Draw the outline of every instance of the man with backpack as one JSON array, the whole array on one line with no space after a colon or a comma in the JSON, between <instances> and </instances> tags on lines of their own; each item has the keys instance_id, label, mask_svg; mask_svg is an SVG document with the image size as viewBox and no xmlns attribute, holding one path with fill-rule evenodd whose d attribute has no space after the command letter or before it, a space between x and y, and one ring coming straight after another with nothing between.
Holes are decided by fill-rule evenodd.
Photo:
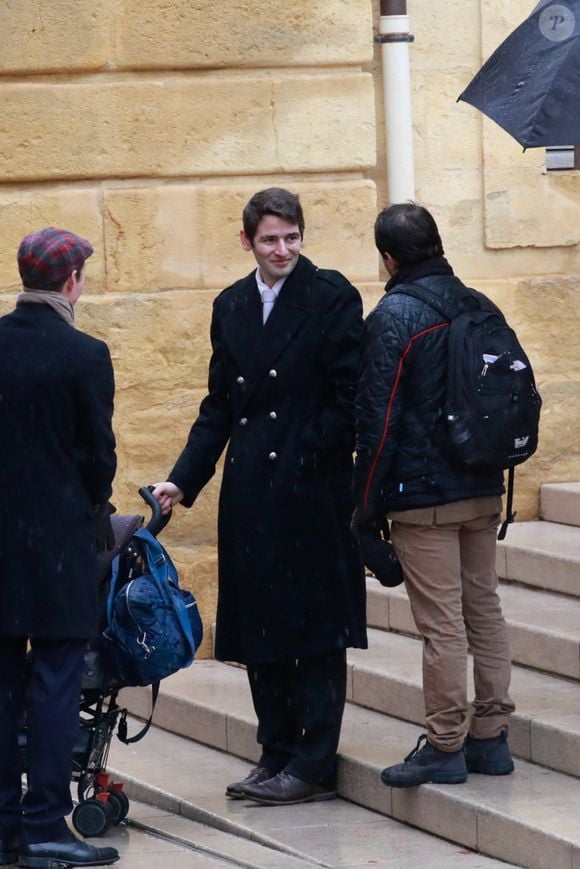
<instances>
[{"instance_id":1,"label":"man with backpack","mask_svg":"<svg viewBox=\"0 0 580 869\"><path fill-rule=\"evenodd\" d=\"M462 285L445 258L439 231L430 212L414 203L393 205L378 216L375 226L375 242L391 277L386 294L366 320L357 402L357 456L354 479L358 505L353 518L353 532L379 528L386 514L391 521L392 541L401 564L414 618L423 640L423 684L427 733L403 762L385 769L380 776L387 787L412 787L426 782L455 783L465 782L469 772L497 775L510 774L514 768L507 739L510 716L515 707L509 695L510 655L507 629L496 590L496 539L504 490L502 469L524 460L535 449L540 401L527 358L496 306L484 296ZM468 649L474 660L475 699L469 720L467 694ZM477 405L493 389L496 410Z\"/></svg>"}]
</instances>

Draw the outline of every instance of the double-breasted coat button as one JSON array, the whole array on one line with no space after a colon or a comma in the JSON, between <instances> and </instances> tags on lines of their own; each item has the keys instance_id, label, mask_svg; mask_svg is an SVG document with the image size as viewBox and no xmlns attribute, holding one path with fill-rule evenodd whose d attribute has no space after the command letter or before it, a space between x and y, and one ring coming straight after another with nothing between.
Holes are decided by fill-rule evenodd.
<instances>
[{"instance_id":1,"label":"double-breasted coat button","mask_svg":"<svg viewBox=\"0 0 580 869\"><path fill-rule=\"evenodd\" d=\"M277 413L274 411L273 411L269 413L270 419L275 420L277 419Z\"/></svg>"},{"instance_id":2,"label":"double-breasted coat button","mask_svg":"<svg viewBox=\"0 0 580 869\"><path fill-rule=\"evenodd\" d=\"M278 457L278 454L275 452L270 452L269 455L269 460L272 461L276 461Z\"/></svg>"},{"instance_id":3,"label":"double-breasted coat button","mask_svg":"<svg viewBox=\"0 0 580 869\"><path fill-rule=\"evenodd\" d=\"M248 420L246 417L242 417L241 419L240 417L239 423L241 426L245 426L247 424Z\"/></svg>"},{"instance_id":4,"label":"double-breasted coat button","mask_svg":"<svg viewBox=\"0 0 580 869\"><path fill-rule=\"evenodd\" d=\"M271 369L269 372L269 377L272 378L276 378L277 376L277 372L275 369Z\"/></svg>"},{"instance_id":5,"label":"double-breasted coat button","mask_svg":"<svg viewBox=\"0 0 580 869\"><path fill-rule=\"evenodd\" d=\"M237 379L237 383L241 385L245 383L245 379L243 376L239 376Z\"/></svg>"}]
</instances>

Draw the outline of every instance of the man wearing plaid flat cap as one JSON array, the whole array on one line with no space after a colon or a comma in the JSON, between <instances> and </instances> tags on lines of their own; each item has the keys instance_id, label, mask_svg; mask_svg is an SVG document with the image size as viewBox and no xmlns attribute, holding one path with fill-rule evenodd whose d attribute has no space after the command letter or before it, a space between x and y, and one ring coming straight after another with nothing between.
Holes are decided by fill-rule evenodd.
<instances>
[{"instance_id":1,"label":"man wearing plaid flat cap","mask_svg":"<svg viewBox=\"0 0 580 869\"><path fill-rule=\"evenodd\" d=\"M0 319L0 403L4 420L0 430L0 719L0 865L41 866L104 865L118 860L115 848L97 848L74 837L64 819L72 809L70 790L73 750L79 728L79 705L86 640L98 633L97 549L113 546L109 501L116 466L115 443L112 427L114 380L108 345L74 328L74 306L85 286L85 261L94 252L91 243L71 232L51 227L27 235L20 244L17 257L23 286L14 311ZM21 794L21 760L18 748L18 724L23 706L26 712L28 789ZM30 662L24 667L28 642L31 648Z\"/></svg>"}]
</instances>

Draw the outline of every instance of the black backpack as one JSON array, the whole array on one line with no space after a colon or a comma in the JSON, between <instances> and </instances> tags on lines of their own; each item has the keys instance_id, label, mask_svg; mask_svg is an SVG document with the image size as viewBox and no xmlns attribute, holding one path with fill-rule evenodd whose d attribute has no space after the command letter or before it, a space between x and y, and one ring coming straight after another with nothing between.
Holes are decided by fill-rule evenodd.
<instances>
[{"instance_id":1,"label":"black backpack","mask_svg":"<svg viewBox=\"0 0 580 869\"><path fill-rule=\"evenodd\" d=\"M537 389L531 364L514 331L507 323L501 311L482 293L459 284L461 288L454 303L443 299L418 280L412 284L396 286L391 292L413 296L437 311L450 321L448 341L448 367L444 414L435 434L438 445L451 463L474 470L509 470L506 517L498 538L504 540L508 524L514 520L513 505L514 467L528 459L537 450L541 399Z\"/></svg>"}]
</instances>

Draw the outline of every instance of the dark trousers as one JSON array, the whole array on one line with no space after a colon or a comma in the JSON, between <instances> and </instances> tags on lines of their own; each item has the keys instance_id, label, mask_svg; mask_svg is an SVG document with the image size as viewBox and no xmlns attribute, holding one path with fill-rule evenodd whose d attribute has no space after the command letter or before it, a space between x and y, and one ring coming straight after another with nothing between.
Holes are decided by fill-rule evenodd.
<instances>
[{"instance_id":1,"label":"dark trousers","mask_svg":"<svg viewBox=\"0 0 580 869\"><path fill-rule=\"evenodd\" d=\"M258 719L258 743L263 747L259 764L276 773L283 770L308 783L334 788L336 775L336 756L346 695L346 652L342 650L315 657L281 662L249 664L247 670L255 709Z\"/></svg>"},{"instance_id":2,"label":"dark trousers","mask_svg":"<svg viewBox=\"0 0 580 869\"><path fill-rule=\"evenodd\" d=\"M61 640L31 639L32 652L27 661L27 638L0 636L0 839L7 840L17 837L30 844L54 840L66 835L67 827L63 818L72 811L70 787L73 749L79 730L79 703L86 641L82 640ZM22 764L18 749L19 719L26 710L28 752L28 789L22 798L21 785Z\"/></svg>"}]
</instances>

